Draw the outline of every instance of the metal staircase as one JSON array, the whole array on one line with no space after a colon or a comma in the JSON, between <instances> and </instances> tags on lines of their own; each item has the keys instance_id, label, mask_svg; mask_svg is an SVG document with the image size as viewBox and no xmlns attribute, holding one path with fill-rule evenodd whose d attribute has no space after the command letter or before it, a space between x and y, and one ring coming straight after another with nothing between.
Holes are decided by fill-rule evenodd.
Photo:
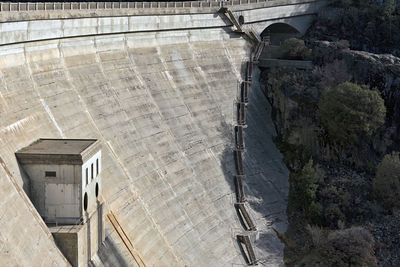
<instances>
[{"instance_id":1,"label":"metal staircase","mask_svg":"<svg viewBox=\"0 0 400 267\"><path fill-rule=\"evenodd\" d=\"M236 27L235 32L243 34L252 42L256 44L260 42L261 42L261 38L256 34L255 35L254 31L251 26L247 25L244 25L240 24L238 18L234 15L230 9L226 7L223 7L220 9L220 13L224 14L227 19Z\"/></svg>"}]
</instances>

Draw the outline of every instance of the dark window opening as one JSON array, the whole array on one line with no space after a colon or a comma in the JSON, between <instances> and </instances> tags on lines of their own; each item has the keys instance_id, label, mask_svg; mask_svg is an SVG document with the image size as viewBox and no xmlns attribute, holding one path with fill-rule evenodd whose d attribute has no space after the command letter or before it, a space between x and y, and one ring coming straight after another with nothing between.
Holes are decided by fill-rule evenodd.
<instances>
[{"instance_id":1,"label":"dark window opening","mask_svg":"<svg viewBox=\"0 0 400 267\"><path fill-rule=\"evenodd\" d=\"M92 162L91 167L91 179L95 178L94 177L93 164Z\"/></svg>"},{"instance_id":2,"label":"dark window opening","mask_svg":"<svg viewBox=\"0 0 400 267\"><path fill-rule=\"evenodd\" d=\"M87 211L88 203L88 198L87 193L85 193L84 198L84 211Z\"/></svg>"},{"instance_id":3,"label":"dark window opening","mask_svg":"<svg viewBox=\"0 0 400 267\"><path fill-rule=\"evenodd\" d=\"M99 173L99 159L96 159L96 177Z\"/></svg>"},{"instance_id":4,"label":"dark window opening","mask_svg":"<svg viewBox=\"0 0 400 267\"><path fill-rule=\"evenodd\" d=\"M99 192L99 186L97 182L95 188L95 193L97 199Z\"/></svg>"},{"instance_id":5,"label":"dark window opening","mask_svg":"<svg viewBox=\"0 0 400 267\"><path fill-rule=\"evenodd\" d=\"M240 15L239 18L239 24L242 24L240 25L244 24L244 19L243 15Z\"/></svg>"},{"instance_id":6,"label":"dark window opening","mask_svg":"<svg viewBox=\"0 0 400 267\"><path fill-rule=\"evenodd\" d=\"M56 171L45 171L45 177L56 177Z\"/></svg>"},{"instance_id":7,"label":"dark window opening","mask_svg":"<svg viewBox=\"0 0 400 267\"><path fill-rule=\"evenodd\" d=\"M88 168L86 168L86 185L88 185L88 179L89 181L88 176L89 178L88 172Z\"/></svg>"}]
</instances>

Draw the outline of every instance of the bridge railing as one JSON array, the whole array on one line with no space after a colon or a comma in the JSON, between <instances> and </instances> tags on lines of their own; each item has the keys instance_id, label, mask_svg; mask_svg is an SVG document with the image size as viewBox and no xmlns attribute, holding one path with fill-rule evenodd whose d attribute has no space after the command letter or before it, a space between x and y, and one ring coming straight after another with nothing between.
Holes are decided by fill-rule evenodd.
<instances>
[{"instance_id":1,"label":"bridge railing","mask_svg":"<svg viewBox=\"0 0 400 267\"><path fill-rule=\"evenodd\" d=\"M22 3L14 2L0 2L0 11L6 12L32 11L55 10L95 10L118 9L144 9L148 8L152 9L157 8L190 8L213 7L218 7L250 4L268 2L272 0L230 0L228 1L192 1L170 2L20 2Z\"/></svg>"}]
</instances>

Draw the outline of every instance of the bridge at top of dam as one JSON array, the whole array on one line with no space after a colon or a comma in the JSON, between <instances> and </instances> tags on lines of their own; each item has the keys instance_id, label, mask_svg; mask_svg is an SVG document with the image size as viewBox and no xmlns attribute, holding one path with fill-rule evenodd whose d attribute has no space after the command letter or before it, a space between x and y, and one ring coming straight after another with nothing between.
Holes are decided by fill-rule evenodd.
<instances>
[{"instance_id":1,"label":"bridge at top of dam","mask_svg":"<svg viewBox=\"0 0 400 267\"><path fill-rule=\"evenodd\" d=\"M100 140L102 147L102 197L105 203L104 220L106 237L102 247L89 263L94 266L222 266L242 266L250 262L237 236L249 236L258 265L283 266L283 245L276 236L274 230L285 232L287 221L285 213L288 188L288 172L272 140L275 131L269 113L269 107L259 89L257 67L248 73L254 45L268 26L280 23L287 24L304 34L315 15L327 2L315 0L233 0L221 2L153 2L27 3L0 3L0 266L70 266L55 242L49 230L30 200L30 178L17 161L15 152L40 138L92 138ZM243 104L239 83L248 80L253 81L248 89L248 104ZM243 206L237 206L237 184L235 179L239 174L245 198ZM254 224L248 232L243 221L243 212ZM238 149L236 142L239 127L245 144ZM237 172L237 154L240 149L243 174ZM246 109L246 121L240 120L242 109ZM221 8L229 11L223 14Z\"/></svg>"}]
</instances>

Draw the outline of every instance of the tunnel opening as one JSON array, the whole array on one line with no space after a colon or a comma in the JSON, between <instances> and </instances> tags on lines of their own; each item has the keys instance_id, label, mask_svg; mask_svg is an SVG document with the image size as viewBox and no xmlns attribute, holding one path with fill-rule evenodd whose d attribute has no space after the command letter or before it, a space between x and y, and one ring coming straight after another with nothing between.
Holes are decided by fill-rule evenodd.
<instances>
[{"instance_id":1,"label":"tunnel opening","mask_svg":"<svg viewBox=\"0 0 400 267\"><path fill-rule=\"evenodd\" d=\"M263 40L268 39L271 45L280 45L287 39L295 37L300 37L301 33L295 28L285 23L276 23L272 24L264 29L265 30L261 33L261 37Z\"/></svg>"}]
</instances>

